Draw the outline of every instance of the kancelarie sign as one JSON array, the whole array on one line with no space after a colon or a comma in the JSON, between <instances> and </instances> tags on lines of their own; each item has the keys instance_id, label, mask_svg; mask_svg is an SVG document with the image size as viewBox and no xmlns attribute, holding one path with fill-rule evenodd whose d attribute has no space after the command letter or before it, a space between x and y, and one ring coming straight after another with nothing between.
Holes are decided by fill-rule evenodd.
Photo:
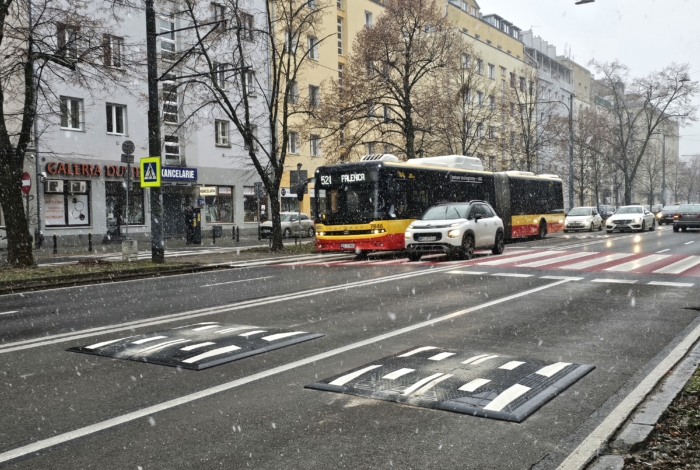
<instances>
[{"instance_id":1,"label":"kancelarie sign","mask_svg":"<svg viewBox=\"0 0 700 470\"><path fill-rule=\"evenodd\" d=\"M165 181L195 182L197 182L197 168L171 167L165 167L161 167L161 179Z\"/></svg>"}]
</instances>

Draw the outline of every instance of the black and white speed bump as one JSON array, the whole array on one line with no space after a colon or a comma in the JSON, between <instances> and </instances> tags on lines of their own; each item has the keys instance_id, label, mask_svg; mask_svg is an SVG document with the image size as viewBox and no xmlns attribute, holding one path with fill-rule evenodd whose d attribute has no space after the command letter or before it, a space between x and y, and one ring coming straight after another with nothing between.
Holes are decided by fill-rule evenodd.
<instances>
[{"instance_id":1,"label":"black and white speed bump","mask_svg":"<svg viewBox=\"0 0 700 470\"><path fill-rule=\"evenodd\" d=\"M540 361L478 352L470 353L427 346L412 348L306 386L308 388L330 391L448 411L515 422L520 422L579 379L592 370L595 366L561 362L549 363Z\"/></svg>"},{"instance_id":2,"label":"black and white speed bump","mask_svg":"<svg viewBox=\"0 0 700 470\"><path fill-rule=\"evenodd\" d=\"M324 336L321 334L244 325L221 324L217 322L204 322L186 326L101 342L94 344L69 348L68 351L136 361L195 370L200 370Z\"/></svg>"}]
</instances>

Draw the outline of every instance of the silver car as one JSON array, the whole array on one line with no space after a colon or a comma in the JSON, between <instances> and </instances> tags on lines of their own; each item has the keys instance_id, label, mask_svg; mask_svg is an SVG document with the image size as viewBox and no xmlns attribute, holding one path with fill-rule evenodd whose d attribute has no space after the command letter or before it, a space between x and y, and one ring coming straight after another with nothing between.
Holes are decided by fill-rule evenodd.
<instances>
[{"instance_id":1,"label":"silver car","mask_svg":"<svg viewBox=\"0 0 700 470\"><path fill-rule=\"evenodd\" d=\"M294 236L303 237L313 237L315 233L313 220L305 213L291 212L280 212L282 234L283 238L289 238ZM262 238L268 238L272 236L272 221L270 220L260 224L260 234Z\"/></svg>"},{"instance_id":2,"label":"silver car","mask_svg":"<svg viewBox=\"0 0 700 470\"><path fill-rule=\"evenodd\" d=\"M601 217L595 207L575 207L568 212L565 219L565 224L564 233L575 230L586 230L593 231L597 229L599 231L603 230L603 222Z\"/></svg>"}]
</instances>

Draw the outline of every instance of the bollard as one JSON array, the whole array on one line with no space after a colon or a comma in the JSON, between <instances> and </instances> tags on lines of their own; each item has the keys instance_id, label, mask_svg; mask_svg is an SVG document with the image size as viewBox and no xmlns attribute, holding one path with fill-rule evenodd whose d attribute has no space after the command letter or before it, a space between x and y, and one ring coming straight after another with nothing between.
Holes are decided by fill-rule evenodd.
<instances>
[{"instance_id":1,"label":"bollard","mask_svg":"<svg viewBox=\"0 0 700 470\"><path fill-rule=\"evenodd\" d=\"M212 227L212 244L215 244L216 242L216 232L215 228Z\"/></svg>"},{"instance_id":2,"label":"bollard","mask_svg":"<svg viewBox=\"0 0 700 470\"><path fill-rule=\"evenodd\" d=\"M240 229L237 227L235 227L236 237L236 242L239 242L240 240Z\"/></svg>"},{"instance_id":3,"label":"bollard","mask_svg":"<svg viewBox=\"0 0 700 470\"><path fill-rule=\"evenodd\" d=\"M261 237L261 231L260 224L258 224L258 240L259 240L263 239Z\"/></svg>"},{"instance_id":4,"label":"bollard","mask_svg":"<svg viewBox=\"0 0 700 470\"><path fill-rule=\"evenodd\" d=\"M57 237L55 232L53 235L53 254L57 254Z\"/></svg>"},{"instance_id":5,"label":"bollard","mask_svg":"<svg viewBox=\"0 0 700 470\"><path fill-rule=\"evenodd\" d=\"M88 234L88 251L91 252L93 251L92 244L92 235L90 231Z\"/></svg>"}]
</instances>

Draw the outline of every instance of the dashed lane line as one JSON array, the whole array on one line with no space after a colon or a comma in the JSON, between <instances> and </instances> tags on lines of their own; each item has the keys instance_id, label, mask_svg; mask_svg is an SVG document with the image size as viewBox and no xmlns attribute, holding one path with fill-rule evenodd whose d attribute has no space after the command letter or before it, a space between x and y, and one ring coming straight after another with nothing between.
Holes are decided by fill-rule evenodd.
<instances>
[{"instance_id":1,"label":"dashed lane line","mask_svg":"<svg viewBox=\"0 0 700 470\"><path fill-rule=\"evenodd\" d=\"M151 416L157 413L177 407L275 375L310 364L356 349L420 329L428 327L480 310L523 297L567 283L567 280L561 280L468 308L402 328L302 359L213 387L119 416L10 450L0 454L0 463L10 461L58 445L133 421Z\"/></svg>"},{"instance_id":2,"label":"dashed lane line","mask_svg":"<svg viewBox=\"0 0 700 470\"><path fill-rule=\"evenodd\" d=\"M266 279L275 277L273 276L264 276L266 277L261 277L248 279L233 281L224 282L212 284L203 285L200 287L210 287L224 285L239 283L245 282L249 282L253 281Z\"/></svg>"}]
</instances>

